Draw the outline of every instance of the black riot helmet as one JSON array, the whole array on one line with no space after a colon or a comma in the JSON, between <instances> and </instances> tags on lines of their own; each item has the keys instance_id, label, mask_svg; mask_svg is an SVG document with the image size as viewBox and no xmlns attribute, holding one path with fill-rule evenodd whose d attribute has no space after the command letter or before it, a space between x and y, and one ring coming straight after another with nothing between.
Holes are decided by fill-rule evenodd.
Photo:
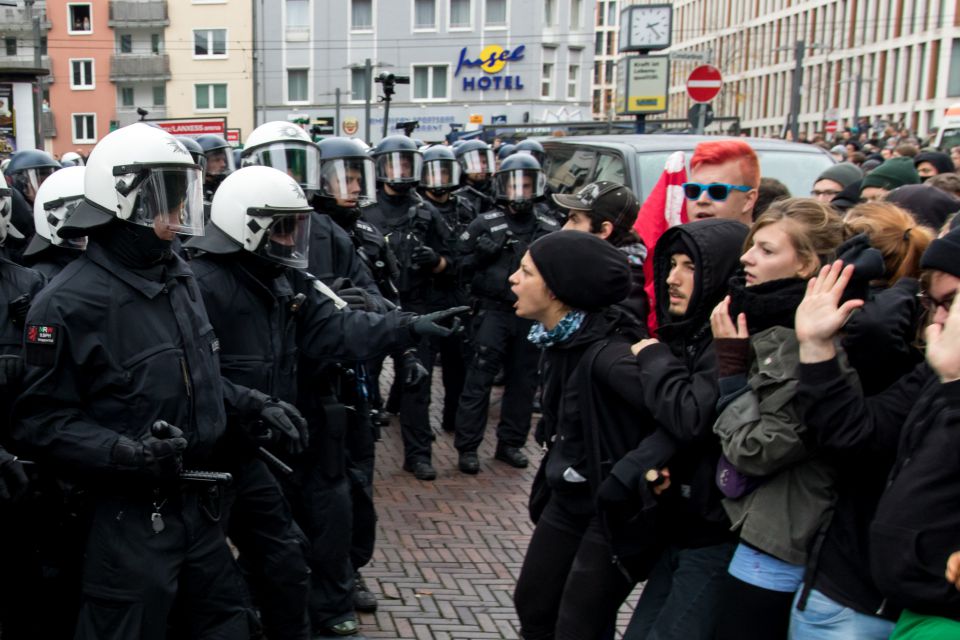
<instances>
[{"instance_id":1,"label":"black riot helmet","mask_svg":"<svg viewBox=\"0 0 960 640\"><path fill-rule=\"evenodd\" d=\"M236 168L232 146L222 137L212 134L197 136L196 141L201 147L206 159L206 169L205 174L209 181L221 182L227 176L234 172Z\"/></svg>"},{"instance_id":2,"label":"black riot helmet","mask_svg":"<svg viewBox=\"0 0 960 640\"><path fill-rule=\"evenodd\" d=\"M201 172L206 173L206 157L203 149L196 139L189 136L176 136L177 140L183 145L190 154L196 164L200 166Z\"/></svg>"},{"instance_id":3,"label":"black riot helmet","mask_svg":"<svg viewBox=\"0 0 960 640\"><path fill-rule=\"evenodd\" d=\"M542 199L545 192L545 178L538 161L531 154L514 154L504 160L494 178L494 191L497 202L509 206L515 213L525 213L531 210L534 203Z\"/></svg>"},{"instance_id":4,"label":"black riot helmet","mask_svg":"<svg viewBox=\"0 0 960 640\"><path fill-rule=\"evenodd\" d=\"M438 193L449 192L459 187L460 181L460 166L451 148L443 145L434 145L426 149L423 153L423 167L420 183L421 187Z\"/></svg>"},{"instance_id":5,"label":"black riot helmet","mask_svg":"<svg viewBox=\"0 0 960 640\"><path fill-rule=\"evenodd\" d=\"M486 181L495 170L495 156L489 145L485 141L475 139L467 141L457 147L454 152L464 174L470 177L472 181L479 182Z\"/></svg>"},{"instance_id":6,"label":"black riot helmet","mask_svg":"<svg viewBox=\"0 0 960 640\"><path fill-rule=\"evenodd\" d=\"M402 135L392 135L384 138L375 146L371 149L370 154L375 164L377 181L390 185L395 190L404 191L416 186L420 180L423 158L415 142L409 137Z\"/></svg>"},{"instance_id":7,"label":"black riot helmet","mask_svg":"<svg viewBox=\"0 0 960 640\"><path fill-rule=\"evenodd\" d=\"M320 187L315 195L324 205L350 209L369 205L376 202L376 168L363 143L355 139L340 137L329 137L317 143L320 153Z\"/></svg>"},{"instance_id":8,"label":"black riot helmet","mask_svg":"<svg viewBox=\"0 0 960 640\"><path fill-rule=\"evenodd\" d=\"M542 167L546 157L546 154L544 148L540 142L532 139L525 139L515 145L515 153L526 153L534 156Z\"/></svg>"},{"instance_id":9,"label":"black riot helmet","mask_svg":"<svg viewBox=\"0 0 960 640\"><path fill-rule=\"evenodd\" d=\"M40 186L46 178L62 166L49 154L44 151L33 149L25 149L14 153L4 171L4 175L10 179L10 185L18 190L31 205Z\"/></svg>"}]
</instances>

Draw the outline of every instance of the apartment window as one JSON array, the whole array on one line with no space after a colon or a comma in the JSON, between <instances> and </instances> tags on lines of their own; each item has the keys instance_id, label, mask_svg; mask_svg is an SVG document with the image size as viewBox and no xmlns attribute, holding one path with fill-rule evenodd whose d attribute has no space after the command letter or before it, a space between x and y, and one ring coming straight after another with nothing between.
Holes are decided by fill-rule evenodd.
<instances>
[{"instance_id":1,"label":"apartment window","mask_svg":"<svg viewBox=\"0 0 960 640\"><path fill-rule=\"evenodd\" d=\"M166 106L166 94L165 85L154 85L152 88L153 106Z\"/></svg>"},{"instance_id":2,"label":"apartment window","mask_svg":"<svg viewBox=\"0 0 960 640\"><path fill-rule=\"evenodd\" d=\"M373 9L372 4L373 0L352 0L351 7L351 30L372 30L373 26Z\"/></svg>"},{"instance_id":3,"label":"apartment window","mask_svg":"<svg viewBox=\"0 0 960 640\"><path fill-rule=\"evenodd\" d=\"M597 4L596 11L596 26L600 27L604 26L604 10L602 2ZM599 95L594 99L599 100Z\"/></svg>"},{"instance_id":4,"label":"apartment window","mask_svg":"<svg viewBox=\"0 0 960 640\"><path fill-rule=\"evenodd\" d=\"M414 66L413 71L413 100L443 100L448 98L447 81L448 65L436 65L434 66Z\"/></svg>"},{"instance_id":5,"label":"apartment window","mask_svg":"<svg viewBox=\"0 0 960 640\"><path fill-rule=\"evenodd\" d=\"M541 92L541 97L548 98L552 96L552 80L554 68L554 63L544 62L542 65Z\"/></svg>"},{"instance_id":6,"label":"apartment window","mask_svg":"<svg viewBox=\"0 0 960 640\"><path fill-rule=\"evenodd\" d=\"M614 44L614 31L608 31L606 34L606 55L614 55L615 51Z\"/></svg>"},{"instance_id":7,"label":"apartment window","mask_svg":"<svg viewBox=\"0 0 960 640\"><path fill-rule=\"evenodd\" d=\"M605 63L605 83L608 84L615 82L614 67L614 61L608 59Z\"/></svg>"},{"instance_id":8,"label":"apartment window","mask_svg":"<svg viewBox=\"0 0 960 640\"><path fill-rule=\"evenodd\" d=\"M74 89L86 90L95 88L94 67L94 63L93 59L70 59L71 71L71 88Z\"/></svg>"},{"instance_id":9,"label":"apartment window","mask_svg":"<svg viewBox=\"0 0 960 640\"><path fill-rule=\"evenodd\" d=\"M579 29L581 26L582 0L571 0L570 7L570 25L571 29Z\"/></svg>"},{"instance_id":10,"label":"apartment window","mask_svg":"<svg viewBox=\"0 0 960 640\"><path fill-rule=\"evenodd\" d=\"M44 56L48 55L47 42L47 36L41 36L40 41L40 45L41 55Z\"/></svg>"},{"instance_id":11,"label":"apartment window","mask_svg":"<svg viewBox=\"0 0 960 640\"><path fill-rule=\"evenodd\" d=\"M89 3L70 3L67 5L68 13L68 33L73 34L87 34L92 33L92 5Z\"/></svg>"},{"instance_id":12,"label":"apartment window","mask_svg":"<svg viewBox=\"0 0 960 640\"><path fill-rule=\"evenodd\" d=\"M595 34L595 55L602 55L603 53L604 33L598 30Z\"/></svg>"},{"instance_id":13,"label":"apartment window","mask_svg":"<svg viewBox=\"0 0 960 640\"><path fill-rule=\"evenodd\" d=\"M151 52L154 54L160 54L162 49L162 39L161 34L157 33L153 33L151 36Z\"/></svg>"},{"instance_id":14,"label":"apartment window","mask_svg":"<svg viewBox=\"0 0 960 640\"><path fill-rule=\"evenodd\" d=\"M506 26L507 22L507 12L506 4L507 0L486 0L485 23L487 27L496 26Z\"/></svg>"},{"instance_id":15,"label":"apartment window","mask_svg":"<svg viewBox=\"0 0 960 640\"><path fill-rule=\"evenodd\" d=\"M286 25L288 28L301 29L308 29L310 25L309 20L309 0L286 0Z\"/></svg>"},{"instance_id":16,"label":"apartment window","mask_svg":"<svg viewBox=\"0 0 960 640\"><path fill-rule=\"evenodd\" d=\"M308 84L308 69L287 69L287 83L288 87L287 102L305 102L309 101Z\"/></svg>"},{"instance_id":17,"label":"apartment window","mask_svg":"<svg viewBox=\"0 0 960 640\"><path fill-rule=\"evenodd\" d=\"M576 99L578 91L579 75L580 68L579 64L570 64L568 68L567 94L567 98L572 99Z\"/></svg>"},{"instance_id":18,"label":"apartment window","mask_svg":"<svg viewBox=\"0 0 960 640\"><path fill-rule=\"evenodd\" d=\"M227 52L226 43L226 29L203 29L201 30L194 30L194 57L225 57Z\"/></svg>"},{"instance_id":19,"label":"apartment window","mask_svg":"<svg viewBox=\"0 0 960 640\"><path fill-rule=\"evenodd\" d=\"M96 143L96 114L90 113L81 113L79 114L72 114L72 131L73 143L77 144Z\"/></svg>"},{"instance_id":20,"label":"apartment window","mask_svg":"<svg viewBox=\"0 0 960 640\"><path fill-rule=\"evenodd\" d=\"M195 110L224 110L228 108L227 103L227 84L197 84L195 87Z\"/></svg>"},{"instance_id":21,"label":"apartment window","mask_svg":"<svg viewBox=\"0 0 960 640\"><path fill-rule=\"evenodd\" d=\"M436 11L435 0L414 0L414 7L413 26L415 30L436 30Z\"/></svg>"},{"instance_id":22,"label":"apartment window","mask_svg":"<svg viewBox=\"0 0 960 640\"><path fill-rule=\"evenodd\" d=\"M128 54L133 52L132 34L119 34L118 37L118 49L120 53Z\"/></svg>"},{"instance_id":23,"label":"apartment window","mask_svg":"<svg viewBox=\"0 0 960 640\"><path fill-rule=\"evenodd\" d=\"M601 114L601 94L600 90L593 90L592 110L594 114Z\"/></svg>"},{"instance_id":24,"label":"apartment window","mask_svg":"<svg viewBox=\"0 0 960 640\"><path fill-rule=\"evenodd\" d=\"M616 2L610 1L607 6L607 26L615 27L618 23L618 18L616 12Z\"/></svg>"},{"instance_id":25,"label":"apartment window","mask_svg":"<svg viewBox=\"0 0 960 640\"><path fill-rule=\"evenodd\" d=\"M602 63L596 60L594 63L593 84L598 85L602 83Z\"/></svg>"},{"instance_id":26,"label":"apartment window","mask_svg":"<svg viewBox=\"0 0 960 640\"><path fill-rule=\"evenodd\" d=\"M366 78L366 68L353 68L351 71L351 99L354 101L365 101L368 97L370 88Z\"/></svg>"},{"instance_id":27,"label":"apartment window","mask_svg":"<svg viewBox=\"0 0 960 640\"><path fill-rule=\"evenodd\" d=\"M472 21L471 0L450 0L450 7L449 11L450 17L450 29L470 29Z\"/></svg>"},{"instance_id":28,"label":"apartment window","mask_svg":"<svg viewBox=\"0 0 960 640\"><path fill-rule=\"evenodd\" d=\"M128 108L134 106L134 91L133 87L118 87L120 107Z\"/></svg>"},{"instance_id":29,"label":"apartment window","mask_svg":"<svg viewBox=\"0 0 960 640\"><path fill-rule=\"evenodd\" d=\"M554 0L544 0L544 21L546 26L551 26L555 25L556 17L556 8Z\"/></svg>"},{"instance_id":30,"label":"apartment window","mask_svg":"<svg viewBox=\"0 0 960 640\"><path fill-rule=\"evenodd\" d=\"M17 39L14 37L7 37L4 39L5 45L6 56L17 56Z\"/></svg>"}]
</instances>

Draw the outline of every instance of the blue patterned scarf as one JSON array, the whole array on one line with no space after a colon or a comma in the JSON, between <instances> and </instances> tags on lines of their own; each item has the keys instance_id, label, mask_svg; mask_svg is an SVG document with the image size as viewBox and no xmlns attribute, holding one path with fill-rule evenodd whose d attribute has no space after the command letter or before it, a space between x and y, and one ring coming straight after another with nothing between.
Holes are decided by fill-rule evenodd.
<instances>
[{"instance_id":1,"label":"blue patterned scarf","mask_svg":"<svg viewBox=\"0 0 960 640\"><path fill-rule=\"evenodd\" d=\"M547 331L543 324L538 322L533 325L528 335L528 340L537 347L548 348L567 341L579 330L586 316L586 312L574 310L567 313L552 330Z\"/></svg>"}]
</instances>

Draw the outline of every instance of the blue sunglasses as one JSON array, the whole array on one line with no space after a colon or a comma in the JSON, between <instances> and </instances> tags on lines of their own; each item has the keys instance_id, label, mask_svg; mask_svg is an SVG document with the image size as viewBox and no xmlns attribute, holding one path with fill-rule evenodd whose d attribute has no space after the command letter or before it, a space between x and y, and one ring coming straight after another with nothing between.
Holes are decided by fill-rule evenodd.
<instances>
[{"instance_id":1,"label":"blue sunglasses","mask_svg":"<svg viewBox=\"0 0 960 640\"><path fill-rule=\"evenodd\" d=\"M692 182L685 182L682 186L686 198L690 200L698 200L705 190L710 199L720 202L725 201L728 197L731 190L743 192L749 192L753 188L745 185L735 185L724 183L714 183L704 184Z\"/></svg>"}]
</instances>

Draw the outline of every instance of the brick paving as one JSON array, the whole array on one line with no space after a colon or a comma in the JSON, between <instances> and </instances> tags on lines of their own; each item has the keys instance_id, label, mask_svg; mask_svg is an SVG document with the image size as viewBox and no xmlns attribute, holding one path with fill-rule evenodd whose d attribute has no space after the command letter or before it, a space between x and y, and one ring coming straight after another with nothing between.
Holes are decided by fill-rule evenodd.
<instances>
[{"instance_id":1,"label":"brick paving","mask_svg":"<svg viewBox=\"0 0 960 640\"><path fill-rule=\"evenodd\" d=\"M379 518L377 550L371 563L362 570L369 587L378 595L379 608L376 614L360 614L361 633L366 637L420 640L518 639L518 624L512 602L513 589L533 527L527 515L526 499L541 453L532 438L524 450L532 462L528 469L518 470L493 459L496 422L499 416L499 389L494 389L486 438L480 450L481 473L476 476L463 475L456 469L457 455L452 436L439 429L442 390L439 386L439 372L435 372L431 413L435 438L432 460L439 476L434 482L421 482L402 470L402 446L397 418L382 431L382 441L378 443L375 497ZM618 627L621 632L629 616L635 593L622 609ZM386 387L390 378L388 369L381 381Z\"/></svg>"}]
</instances>

